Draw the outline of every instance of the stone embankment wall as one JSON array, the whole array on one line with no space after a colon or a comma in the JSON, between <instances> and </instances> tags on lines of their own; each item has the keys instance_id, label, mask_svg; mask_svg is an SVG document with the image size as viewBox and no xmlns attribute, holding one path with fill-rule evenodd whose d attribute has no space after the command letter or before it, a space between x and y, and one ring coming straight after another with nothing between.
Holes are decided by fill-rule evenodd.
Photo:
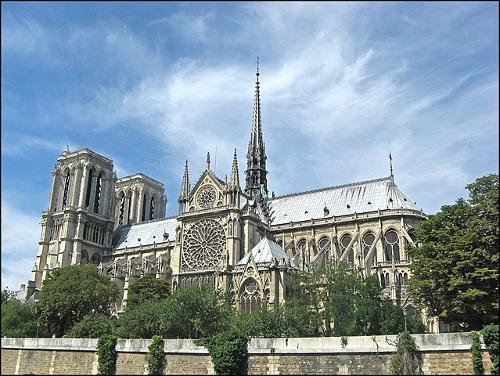
<instances>
[{"instance_id":1,"label":"stone embankment wall","mask_svg":"<svg viewBox=\"0 0 500 376\"><path fill-rule=\"evenodd\" d=\"M249 344L248 374L378 374L390 374L389 364L395 348L394 343L396 336L361 336L347 338L347 346L342 346L341 337L295 338L252 338ZM1 361L1 374L96 374L98 361L96 351L97 339L41 338L36 339L2 338ZM413 335L422 359L422 369L424 374L472 374L471 338L469 333L443 333L433 334ZM164 341L166 357L164 374L215 374L207 349L195 345L193 340L185 339L169 339ZM146 355L148 350L149 340L132 339L117 341L117 351L116 374L147 374ZM483 357L486 372L488 373L491 365L489 355L484 350Z\"/></svg>"}]
</instances>

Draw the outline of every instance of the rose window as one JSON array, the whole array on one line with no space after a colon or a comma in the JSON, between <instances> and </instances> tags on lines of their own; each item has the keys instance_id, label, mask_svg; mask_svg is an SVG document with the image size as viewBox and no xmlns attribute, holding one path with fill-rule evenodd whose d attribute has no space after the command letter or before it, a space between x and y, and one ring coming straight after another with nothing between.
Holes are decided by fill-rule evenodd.
<instances>
[{"instance_id":1,"label":"rose window","mask_svg":"<svg viewBox=\"0 0 500 376\"><path fill-rule=\"evenodd\" d=\"M197 222L185 233L183 241L183 249L182 270L208 269L214 269L221 260L222 254L225 244L225 233L221 224L213 220L202 220Z\"/></svg>"},{"instance_id":2,"label":"rose window","mask_svg":"<svg viewBox=\"0 0 500 376\"><path fill-rule=\"evenodd\" d=\"M202 187L197 195L197 204L202 208L208 208L213 206L215 202L216 198L216 192L215 188L209 185L205 185L207 186Z\"/></svg>"}]
</instances>

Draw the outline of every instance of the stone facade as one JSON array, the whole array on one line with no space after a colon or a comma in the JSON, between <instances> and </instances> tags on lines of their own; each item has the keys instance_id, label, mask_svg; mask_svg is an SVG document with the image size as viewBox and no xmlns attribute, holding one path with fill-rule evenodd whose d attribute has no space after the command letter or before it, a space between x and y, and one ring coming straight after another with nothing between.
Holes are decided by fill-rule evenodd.
<instances>
[{"instance_id":1,"label":"stone facade","mask_svg":"<svg viewBox=\"0 0 500 376\"><path fill-rule=\"evenodd\" d=\"M253 338L249 343L248 374L272 375L297 374L371 374L375 375L390 374L389 364L395 349L388 341L395 341L395 336L354 337L347 337L347 345L342 348L341 337L300 338ZM2 338L1 374L97 374L96 340L80 339L18 339ZM413 335L422 361L422 374L473 374L470 333L447 333L443 334ZM173 340L164 340L165 362L164 374L215 374L209 354L205 348L196 346L193 340ZM147 374L146 356L150 340L117 340L117 351L116 374ZM488 353L483 349L483 361L486 374L490 374L491 362Z\"/></svg>"},{"instance_id":2,"label":"stone facade","mask_svg":"<svg viewBox=\"0 0 500 376\"><path fill-rule=\"evenodd\" d=\"M68 265L90 263L98 265L102 273L111 276L121 289L115 310L120 311L126 304L129 285L142 276L150 274L169 281L173 289L194 285L203 285L228 292L233 304L250 311L257 303L279 304L286 299L286 278L291 269L308 270L322 263L346 261L365 275L376 275L384 289L384 295L396 303L408 304L405 288L409 275L410 262L406 251L409 244L414 244L413 229L426 215L395 185L393 173L388 177L282 196L268 195L267 159L261 121L260 84L257 72L253 122L246 159L245 186L240 186L238 159L235 149L231 170L223 181L210 168L210 154L207 155L207 167L192 187L190 183L188 164L186 160L178 202L178 216L165 218L166 197L163 184L140 173L117 179L111 160L86 148L71 153L68 149L56 160L48 208L42 215L42 230L37 259L32 274L32 280L38 290L51 270Z\"/></svg>"}]
</instances>

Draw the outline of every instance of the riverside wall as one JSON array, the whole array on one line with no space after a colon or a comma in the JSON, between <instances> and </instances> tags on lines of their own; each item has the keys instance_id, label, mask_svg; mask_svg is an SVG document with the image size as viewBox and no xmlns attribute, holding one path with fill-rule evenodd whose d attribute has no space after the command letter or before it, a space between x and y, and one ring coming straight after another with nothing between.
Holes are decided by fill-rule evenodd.
<instances>
[{"instance_id":1,"label":"riverside wall","mask_svg":"<svg viewBox=\"0 0 500 376\"><path fill-rule=\"evenodd\" d=\"M394 342L397 336L365 336L347 337L347 344L343 346L341 337L294 338L252 338L248 345L248 374L270 375L291 374L329 374L333 375L362 374L390 374L389 364L395 350ZM62 374L66 375L87 374L97 374L98 359L96 351L97 339L45 338L1 338L1 374ZM423 374L473 374L470 333L413 334L421 358ZM209 353L204 347L199 347L190 339L164 339L165 363L164 374L197 374L215 374ZM119 339L117 345L116 374L147 374L146 356L150 340L134 339ZM483 349L483 362L488 375L491 365L489 355Z\"/></svg>"}]
</instances>

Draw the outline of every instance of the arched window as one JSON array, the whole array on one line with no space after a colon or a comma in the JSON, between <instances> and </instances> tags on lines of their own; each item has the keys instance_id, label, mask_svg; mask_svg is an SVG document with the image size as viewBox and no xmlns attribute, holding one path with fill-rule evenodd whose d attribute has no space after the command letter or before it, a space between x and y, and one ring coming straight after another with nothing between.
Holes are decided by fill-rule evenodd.
<instances>
[{"instance_id":1,"label":"arched window","mask_svg":"<svg viewBox=\"0 0 500 376\"><path fill-rule=\"evenodd\" d=\"M319 252L322 252L327 253L330 251L331 247L331 243L329 238L325 236L321 238L318 243L319 248Z\"/></svg>"},{"instance_id":2,"label":"arched window","mask_svg":"<svg viewBox=\"0 0 500 376\"><path fill-rule=\"evenodd\" d=\"M64 208L66 206L69 192L70 176L70 171L68 170L65 180L64 192L63 195L62 208Z\"/></svg>"},{"instance_id":3,"label":"arched window","mask_svg":"<svg viewBox=\"0 0 500 376\"><path fill-rule=\"evenodd\" d=\"M340 244L341 250L342 256L346 250L351 242L352 240L352 236L348 234L345 234L341 239ZM352 246L351 248L345 259L348 264L352 266L354 263L354 252Z\"/></svg>"},{"instance_id":4,"label":"arched window","mask_svg":"<svg viewBox=\"0 0 500 376\"><path fill-rule=\"evenodd\" d=\"M92 184L95 173L93 168L92 167L89 171L89 175L87 185L86 193L85 206L86 208L90 206L91 195L92 189Z\"/></svg>"},{"instance_id":5,"label":"arched window","mask_svg":"<svg viewBox=\"0 0 500 376\"><path fill-rule=\"evenodd\" d=\"M93 211L96 213L100 212L99 211L99 205L102 192L102 174L99 174L97 177L96 185L94 202L94 206Z\"/></svg>"},{"instance_id":6,"label":"arched window","mask_svg":"<svg viewBox=\"0 0 500 376\"><path fill-rule=\"evenodd\" d=\"M395 230L390 230L388 231L387 231L384 238L385 240L385 256L386 260L384 261L392 261L394 258L394 261L400 261L400 255L399 248L400 250L399 241L399 237Z\"/></svg>"},{"instance_id":7,"label":"arched window","mask_svg":"<svg viewBox=\"0 0 500 376\"><path fill-rule=\"evenodd\" d=\"M132 203L132 194L130 190L129 190L127 194L128 200L128 213L127 224L131 224L130 223L133 217L133 214L131 209Z\"/></svg>"},{"instance_id":8,"label":"arched window","mask_svg":"<svg viewBox=\"0 0 500 376\"><path fill-rule=\"evenodd\" d=\"M385 276L383 272L379 275L379 277L380 283L382 288L385 288Z\"/></svg>"},{"instance_id":9,"label":"arched window","mask_svg":"<svg viewBox=\"0 0 500 376\"><path fill-rule=\"evenodd\" d=\"M151 197L150 206L150 211L149 220L154 219L155 202L154 197L154 196Z\"/></svg>"},{"instance_id":10,"label":"arched window","mask_svg":"<svg viewBox=\"0 0 500 376\"><path fill-rule=\"evenodd\" d=\"M120 197L119 216L119 223L120 225L123 224L124 217L125 201L125 196L124 192L121 192Z\"/></svg>"},{"instance_id":11,"label":"arched window","mask_svg":"<svg viewBox=\"0 0 500 376\"><path fill-rule=\"evenodd\" d=\"M257 283L254 279L248 279L245 283L240 296L240 310L246 313L250 313L255 312L259 308L261 301L260 294L258 290Z\"/></svg>"},{"instance_id":12,"label":"arched window","mask_svg":"<svg viewBox=\"0 0 500 376\"><path fill-rule=\"evenodd\" d=\"M362 240L363 246L363 256L364 254L365 258L374 242L375 238L376 237L372 234L374 233L369 233L365 234ZM373 261L374 262L376 262L376 252L374 252Z\"/></svg>"},{"instance_id":13,"label":"arched window","mask_svg":"<svg viewBox=\"0 0 500 376\"><path fill-rule=\"evenodd\" d=\"M86 250L82 250L81 255L80 263L81 265L88 264L89 262L89 256Z\"/></svg>"},{"instance_id":14,"label":"arched window","mask_svg":"<svg viewBox=\"0 0 500 376\"><path fill-rule=\"evenodd\" d=\"M315 262L317 265L325 262L330 256L331 246L331 242L329 237L325 236L324 236L322 237L321 237L318 243L318 254L315 260Z\"/></svg>"}]
</instances>

